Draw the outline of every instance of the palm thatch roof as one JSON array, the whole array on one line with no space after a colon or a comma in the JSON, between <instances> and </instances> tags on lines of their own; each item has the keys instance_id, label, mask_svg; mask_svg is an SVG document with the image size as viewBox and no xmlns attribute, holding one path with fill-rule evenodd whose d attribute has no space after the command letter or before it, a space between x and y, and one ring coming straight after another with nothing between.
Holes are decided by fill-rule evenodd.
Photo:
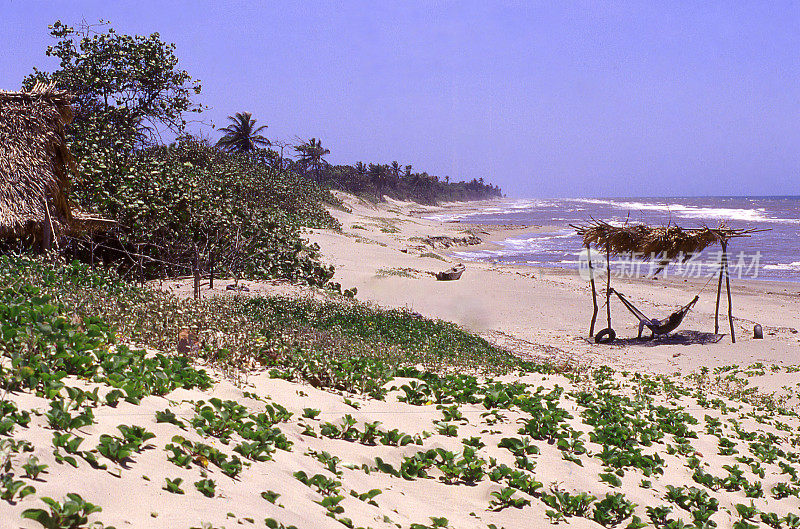
<instances>
[{"instance_id":1,"label":"palm thatch roof","mask_svg":"<svg viewBox=\"0 0 800 529\"><path fill-rule=\"evenodd\" d=\"M635 224L613 225L603 221L593 220L583 225L571 225L582 238L585 246L601 248L614 255L627 254L635 254L644 259L655 258L662 262L667 262L682 258L686 259L714 244L726 244L731 238L744 237L761 230L728 228L723 223L717 228L704 227L688 229L674 225L664 226L652 226L644 224Z\"/></svg>"},{"instance_id":2,"label":"palm thatch roof","mask_svg":"<svg viewBox=\"0 0 800 529\"><path fill-rule=\"evenodd\" d=\"M71 174L76 172L75 162L66 145L64 128L72 121L71 95L54 90L52 86L38 84L30 92L16 92L0 91L0 237L18 237L32 235L36 239L41 238L46 225L54 236L96 228L109 223L103 219L96 219L72 209L67 196Z\"/></svg>"}]
</instances>

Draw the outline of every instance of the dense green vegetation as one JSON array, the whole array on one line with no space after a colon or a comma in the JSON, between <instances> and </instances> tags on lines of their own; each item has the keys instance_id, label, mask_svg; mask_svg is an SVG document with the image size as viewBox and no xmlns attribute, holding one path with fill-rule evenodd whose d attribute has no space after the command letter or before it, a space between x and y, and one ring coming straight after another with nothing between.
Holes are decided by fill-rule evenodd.
<instances>
[{"instance_id":1,"label":"dense green vegetation","mask_svg":"<svg viewBox=\"0 0 800 529\"><path fill-rule=\"evenodd\" d=\"M264 158L274 166L309 176L322 185L363 196L381 199L386 195L401 200L411 200L426 204L435 204L442 201L460 201L488 199L502 197L502 192L500 188L484 182L483 178L468 181L451 182L449 175L443 178L423 172L415 172L412 165L402 165L395 160L391 164L358 162L352 165L330 165L323 157L331 152L322 146L320 140L312 138L308 141L294 148L298 153L298 160L288 160L269 149L264 149Z\"/></svg>"},{"instance_id":2,"label":"dense green vegetation","mask_svg":"<svg viewBox=\"0 0 800 529\"><path fill-rule=\"evenodd\" d=\"M534 508L554 524L579 516L604 527L712 529L727 521L734 527L797 527L800 521L792 510L799 492L797 414L746 390L733 390L724 401L708 389L767 373L763 365L722 368L686 379L614 372L607 368L557 374L552 366L527 364L448 323L428 320L406 311L382 311L343 298L341 303L239 297L200 302L184 301L121 281L117 275L75 263L69 265L7 256L0 259L0 387L8 397L0 401L0 446L8 455L0 476L0 501L27 502L20 514L47 527L82 527L101 509L71 492L63 503L45 496L35 503L40 476L88 468L117 476L131 472L146 453L155 454L183 477L167 477L156 488L204 502L224 498L231 481L262 474L260 464L281 465L276 451L300 453L314 461L292 475L320 498L309 507L354 529L352 501L361 501L383 513L382 488L351 490L346 485L376 473L403 484L427 479L426 488L490 485L486 514ZM210 397L192 400L188 413L171 404L155 412L155 422L172 428L168 438L156 438L150 424L114 424L100 431L93 449L85 432L100 427L96 415L121 405L132 406L179 388L211 388L213 379L187 357L203 358L234 378L254 363L265 365L270 375L344 393L341 403L364 410L360 417L306 407L301 411L244 390L242 402ZM374 408L370 398L386 399L391 393L405 412L427 417L420 429L410 433L365 419ZM308 438L354 443L371 456L358 464L344 462L335 443L329 452L310 449ZM25 438L37 426L52 429L52 456L45 465L25 453L45 454ZM180 329L195 327L204 341L185 356L170 354ZM285 491L280 482L269 482L273 490L252 492L273 506ZM24 406L14 395L33 393L47 404L37 409ZM450 527L447 518L430 515L431 525L411 523L400 527ZM493 373L539 374L527 379L499 380ZM565 469L559 482L546 482L554 472L539 465ZM163 351L149 353L123 345L131 341ZM718 447L721 466L710 459L709 446ZM267 526L280 527L280 521L267 517Z\"/></svg>"},{"instance_id":3,"label":"dense green vegetation","mask_svg":"<svg viewBox=\"0 0 800 529\"><path fill-rule=\"evenodd\" d=\"M123 270L130 270L142 277L191 274L195 265L206 272L214 261L218 274L255 277L274 277L322 286L333 274L333 270L318 263L317 249L303 241L298 230L301 226L338 228L336 221L326 212L322 201L337 203L331 194L310 180L292 172L277 171L248 153L227 152L185 135L186 113L202 110L191 98L200 91L200 84L179 68L173 45L164 43L156 33L148 37L120 35L110 28L103 32L85 28L81 33L57 21L50 29L56 42L46 53L61 60L59 68L50 73L37 70L23 82L28 88L38 81L50 82L74 95L75 119L67 129L69 145L76 159L80 176L74 183L74 195L81 208L117 222L116 229L79 240L68 240L68 252L90 261L113 261ZM254 133L246 145L233 142L242 151L265 142ZM168 147L161 142L162 133L179 137ZM243 125L250 125L249 114Z\"/></svg>"},{"instance_id":4,"label":"dense green vegetation","mask_svg":"<svg viewBox=\"0 0 800 529\"><path fill-rule=\"evenodd\" d=\"M73 196L82 209L118 222L113 230L80 239L70 239L67 244L69 254L91 262L102 260L144 278L191 274L195 268L207 273L213 262L218 274L256 278L273 277L319 285L327 283L334 271L320 264L316 249L301 239L300 227L340 227L326 211L324 204L339 204L328 189L334 188L381 197L385 194L431 203L438 200L481 198L499 195L499 189L478 182L450 184L430 175L413 173L408 165L403 173L398 165L329 166L324 157L331 152L316 138L297 145L282 144L280 155L263 133L267 125L258 125L248 111L235 114L216 145L186 134L187 115L203 111L193 98L200 93L201 83L180 67L174 45L163 42L157 32L149 36L125 36L104 25L76 29L58 21L49 28L55 43L45 53L60 60L59 68L49 73L36 69L22 84L28 89L38 82L50 83L74 95L75 120L67 127L68 143L76 159L79 176L74 182ZM287 145L298 160L282 156ZM178 138L167 146L161 137Z\"/></svg>"},{"instance_id":5,"label":"dense green vegetation","mask_svg":"<svg viewBox=\"0 0 800 529\"><path fill-rule=\"evenodd\" d=\"M2 389L13 391L25 389L46 395L56 394L64 388L63 379L70 375L103 382L120 389L127 399L137 399L150 394L162 395L178 387L209 387L210 381L206 375L191 368L188 359L160 354L148 357L143 350L133 350L123 345L114 348L108 347L116 341L113 328L102 318L102 314L82 315L49 292L47 287L54 287L61 270L45 266L39 267L41 282L30 282L36 265L27 260L18 261L3 256L0 266L0 320L2 320L0 350L11 364L0 368ZM55 414L50 425L63 423ZM81 280L86 287L86 281L97 281L85 275Z\"/></svg>"},{"instance_id":6,"label":"dense green vegetation","mask_svg":"<svg viewBox=\"0 0 800 529\"><path fill-rule=\"evenodd\" d=\"M400 367L421 364L439 370L468 369L474 372L505 372L515 369L551 369L528 364L447 322L430 320L408 311L378 309L343 297L338 301L323 302L282 298L218 297L199 301L178 299L169 294L149 288L142 288L123 281L113 272L105 272L77 263L58 265L38 260L6 256L0 259L0 284L26 284L37 293L59 301L62 312L82 318L99 318L125 340L167 351L174 350L180 330L191 329L197 332L202 343L194 353L237 374L255 365L273 367L276 376L305 380L316 386L380 394L382 385L392 377Z\"/></svg>"},{"instance_id":7,"label":"dense green vegetation","mask_svg":"<svg viewBox=\"0 0 800 529\"><path fill-rule=\"evenodd\" d=\"M414 172L412 165L405 165L401 171L396 161L390 164L370 163L365 167L363 163L330 166L323 174L322 182L335 188L354 193L372 195L382 199L384 195L403 200L410 200L426 204L434 204L444 201L458 201L481 200L503 197L500 187L484 182L483 178L453 182L448 175L443 178L423 172Z\"/></svg>"},{"instance_id":8,"label":"dense green vegetation","mask_svg":"<svg viewBox=\"0 0 800 529\"><path fill-rule=\"evenodd\" d=\"M134 249L136 254L146 256L142 259L146 276L188 275L195 254L200 258L202 268L207 269L210 260L215 259L218 273L252 277L275 277L322 286L334 273L319 263L316 247L306 243L300 236L299 227L339 227L322 205L322 200L335 200L312 182L290 173L279 176L247 155L223 153L204 142L186 138L168 147L152 147L137 153L127 162L138 178L122 178L118 183L113 200L96 205L95 209L118 221L120 226L113 234L94 239L108 247Z\"/></svg>"}]
</instances>

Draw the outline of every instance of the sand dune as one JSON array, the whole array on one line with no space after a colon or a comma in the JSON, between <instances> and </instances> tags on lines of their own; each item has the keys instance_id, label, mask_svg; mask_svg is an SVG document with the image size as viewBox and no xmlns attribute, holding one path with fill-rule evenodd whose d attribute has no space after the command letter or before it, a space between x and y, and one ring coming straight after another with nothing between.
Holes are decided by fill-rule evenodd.
<instances>
[{"instance_id":1,"label":"sand dune","mask_svg":"<svg viewBox=\"0 0 800 529\"><path fill-rule=\"evenodd\" d=\"M52 440L59 431L47 420L51 400L26 392L7 393L1 398L32 417L0 438L9 462L0 493L16 480L36 488L35 494L0 501L0 527L41 528L40 523L19 517L26 509L45 508L44 495L60 501L71 492L103 508L88 519L118 528L243 527L501 528L546 527L552 522L577 527L682 527L678 521L697 527L790 527L800 510L800 423L794 410L800 371L791 365L800 362L797 286L763 282L735 285L737 344L731 344L727 336L707 340L713 300L705 296L677 335L660 343L635 340L635 323L617 306L613 310L620 343L598 347L586 339L589 303L587 286L572 272L469 263L461 281L437 283L430 274L454 263L448 248L432 248L419 240L438 235L457 239L478 235L488 245L497 238L537 228L472 226L419 219L419 205L393 202L376 207L344 196L352 212L334 211L344 226L342 233L314 230L309 235L337 268L337 279L345 288L357 286L359 299L453 321L524 357L543 359L574 367L561 373L512 373L492 380L447 376L422 379L398 378L388 383L385 400L322 390L255 371L238 386L207 365L214 383L209 389L177 389L164 396L145 396L137 405L121 400L115 407L102 402L110 386L68 377L65 385L87 391L97 390L101 400L70 411L93 409L93 422L70 430L83 440L75 456L77 468L56 459L68 454ZM695 286L642 280L625 282L626 293L651 311L666 312L686 298ZM100 452L101 434L120 436L119 425L139 426L156 435L119 463ZM272 450L266 461L245 456L247 428L259 421L262 434L285 447ZM326 295L280 284L244 282L252 295ZM22 468L32 455L48 468L35 480ZM747 332L754 320L765 326L765 340L752 340ZM749 387L793 397L784 402L747 391ZM186 281L164 285L180 296L190 292ZM178 478L183 494L167 491L167 481ZM278 412L274 421L255 417L269 411ZM689 376L703 367L711 368L704 376ZM225 296L225 279L213 292ZM105 469L90 465L91 453Z\"/></svg>"}]
</instances>

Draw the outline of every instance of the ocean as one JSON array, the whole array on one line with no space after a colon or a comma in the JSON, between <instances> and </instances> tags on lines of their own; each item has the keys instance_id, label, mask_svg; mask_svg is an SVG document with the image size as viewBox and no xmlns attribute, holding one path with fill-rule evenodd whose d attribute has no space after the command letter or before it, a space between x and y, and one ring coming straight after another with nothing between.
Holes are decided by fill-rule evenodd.
<instances>
[{"instance_id":1,"label":"ocean","mask_svg":"<svg viewBox=\"0 0 800 529\"><path fill-rule=\"evenodd\" d=\"M550 267L578 268L581 263L583 245L570 224L578 224L593 219L604 220L612 223L641 222L657 225L675 224L683 227L718 226L722 222L733 228L754 228L768 230L732 240L729 249L732 274L747 279L800 281L800 196L776 196L772 197L723 197L617 198L504 199L499 204L473 213L439 214L427 217L443 221L454 220L486 224L519 224L552 227L542 232L508 238L501 242L499 249L456 252L456 256L465 260L477 260ZM698 273L710 276L719 263L719 247L715 246L695 257ZM686 264L669 266L667 273L686 272Z\"/></svg>"}]
</instances>

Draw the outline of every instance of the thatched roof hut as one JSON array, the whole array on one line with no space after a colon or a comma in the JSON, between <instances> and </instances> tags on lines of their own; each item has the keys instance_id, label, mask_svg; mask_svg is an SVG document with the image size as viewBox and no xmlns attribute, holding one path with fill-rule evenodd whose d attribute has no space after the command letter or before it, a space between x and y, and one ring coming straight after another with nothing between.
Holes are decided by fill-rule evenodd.
<instances>
[{"instance_id":1,"label":"thatched roof hut","mask_svg":"<svg viewBox=\"0 0 800 529\"><path fill-rule=\"evenodd\" d=\"M75 162L66 145L64 128L73 120L70 95L53 90L51 86L38 84L31 92L14 92L0 91L0 238L31 236L38 241L68 233L79 232L108 225L109 221L90 217L73 209L67 196L71 173L75 173Z\"/></svg>"},{"instance_id":2,"label":"thatched roof hut","mask_svg":"<svg viewBox=\"0 0 800 529\"><path fill-rule=\"evenodd\" d=\"M716 228L703 227L687 229L675 225L663 226L653 226L642 224L632 224L614 225L601 221L594 220L586 224L572 226L583 240L584 246L601 248L613 255L635 254L644 259L655 258L663 262L667 262L677 259L686 259L715 244L726 244L730 238L747 236L757 230L728 228L723 224Z\"/></svg>"},{"instance_id":3,"label":"thatched roof hut","mask_svg":"<svg viewBox=\"0 0 800 529\"><path fill-rule=\"evenodd\" d=\"M661 226L652 226L644 224L629 224L615 225L593 219L585 224L571 225L582 239L588 251L591 247L606 250L606 306L608 327L595 336L595 342L611 343L616 335L611 326L611 295L613 291L632 312L635 308L620 293L611 288L611 255L630 255L643 259L655 259L659 261L660 267L656 274L671 261L682 259L686 260L712 245L719 243L722 249L715 312L715 334L719 332L718 316L723 273L726 283L731 340L735 342L728 268L727 246L730 238L745 237L762 230L729 228L722 223L716 228L683 228L675 225ZM646 320L651 329L663 329L664 333L674 330L698 299L696 296L693 301L672 315L668 320L675 320L675 326L662 326L664 322ZM597 295L591 260L591 252L587 251L593 306L593 313L590 325L590 334L593 335L598 311ZM640 337L643 328L640 324Z\"/></svg>"}]
</instances>

